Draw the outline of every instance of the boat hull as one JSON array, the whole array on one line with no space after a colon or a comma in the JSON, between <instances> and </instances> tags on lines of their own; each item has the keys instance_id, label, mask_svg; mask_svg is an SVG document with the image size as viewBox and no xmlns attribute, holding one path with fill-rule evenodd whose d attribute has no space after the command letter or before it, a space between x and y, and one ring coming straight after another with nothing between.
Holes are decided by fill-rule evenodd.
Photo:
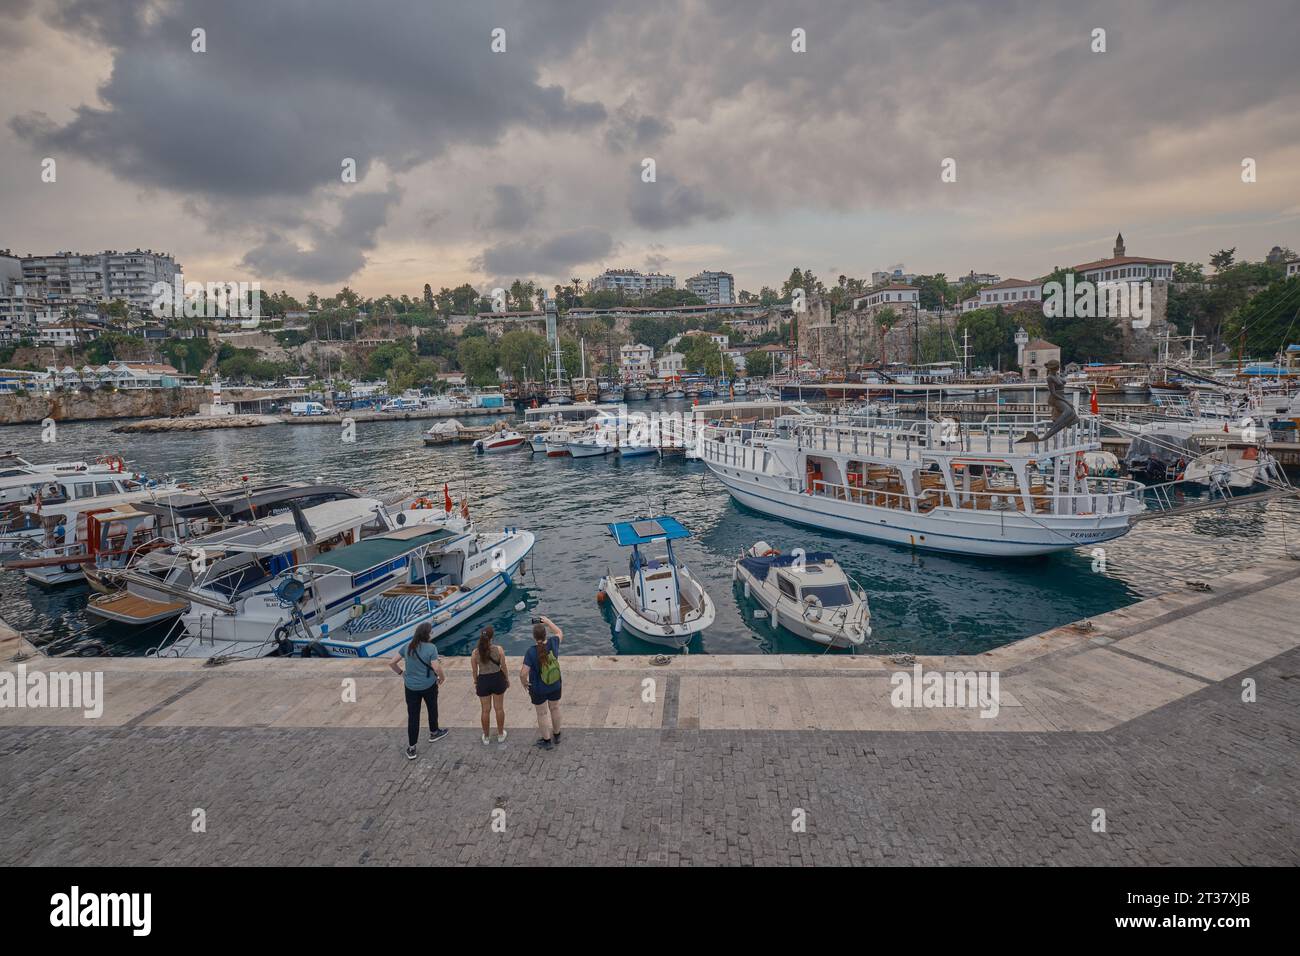
<instances>
[{"instance_id":1,"label":"boat hull","mask_svg":"<svg viewBox=\"0 0 1300 956\"><path fill-rule=\"evenodd\" d=\"M939 508L925 515L897 509L870 506L814 496L773 486L747 475L749 484L709 461L705 463L740 505L797 524L918 549L979 556L1006 557L1034 556L1094 545L1122 536L1130 530L1132 515L1118 514L1056 519L1064 525L1059 529L1046 526L1039 520L1014 512L971 511Z\"/></svg>"}]
</instances>

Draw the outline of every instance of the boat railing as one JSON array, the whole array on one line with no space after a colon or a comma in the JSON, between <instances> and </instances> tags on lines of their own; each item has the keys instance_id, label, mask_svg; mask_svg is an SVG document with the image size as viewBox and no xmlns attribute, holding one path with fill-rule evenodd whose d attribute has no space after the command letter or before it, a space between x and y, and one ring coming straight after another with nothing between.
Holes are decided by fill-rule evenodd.
<instances>
[{"instance_id":1,"label":"boat railing","mask_svg":"<svg viewBox=\"0 0 1300 956\"><path fill-rule=\"evenodd\" d=\"M811 483L811 494L859 504L925 513L940 507L968 510L1078 517L1132 513L1143 511L1145 486L1138 482L1120 479L1088 478L1081 491L1072 493L1055 491L1044 484L1031 484L1027 492L1013 485L982 490L969 490L959 487L950 492L946 486L925 487L917 496L904 491L875 487L871 485L816 480Z\"/></svg>"},{"instance_id":2,"label":"boat railing","mask_svg":"<svg viewBox=\"0 0 1300 956\"><path fill-rule=\"evenodd\" d=\"M883 422L877 425L848 426L834 423L793 421L788 424L789 434L797 440L801 449L907 460L921 460L937 451L959 453L1033 457L1052 456L1091 450L1099 445L1101 424L1098 417L1088 416L1048 439L1021 443L1026 434L1048 431L1051 423L1044 421L1026 424L1020 422L965 424L954 421L932 422L906 422L904 427Z\"/></svg>"}]
</instances>

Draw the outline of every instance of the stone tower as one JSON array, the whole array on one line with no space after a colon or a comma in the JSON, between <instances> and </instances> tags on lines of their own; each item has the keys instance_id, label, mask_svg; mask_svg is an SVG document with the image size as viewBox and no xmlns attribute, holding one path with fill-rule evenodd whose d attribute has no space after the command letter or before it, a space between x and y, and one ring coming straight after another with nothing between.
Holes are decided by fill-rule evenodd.
<instances>
[{"instance_id":1,"label":"stone tower","mask_svg":"<svg viewBox=\"0 0 1300 956\"><path fill-rule=\"evenodd\" d=\"M1124 257L1126 254L1122 233L1118 233L1117 236L1113 252L1113 256L1116 258Z\"/></svg>"}]
</instances>

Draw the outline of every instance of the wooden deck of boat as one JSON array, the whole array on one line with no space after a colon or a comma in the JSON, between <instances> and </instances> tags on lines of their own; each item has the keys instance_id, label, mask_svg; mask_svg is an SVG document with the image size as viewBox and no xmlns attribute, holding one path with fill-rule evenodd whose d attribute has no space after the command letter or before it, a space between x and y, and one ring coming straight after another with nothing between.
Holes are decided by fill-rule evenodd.
<instances>
[{"instance_id":1,"label":"wooden deck of boat","mask_svg":"<svg viewBox=\"0 0 1300 956\"><path fill-rule=\"evenodd\" d=\"M114 595L97 600L98 606L110 609L113 613L145 622L149 621L159 614L179 614L187 608L188 603L181 601L170 602L154 601L123 591Z\"/></svg>"},{"instance_id":2,"label":"wooden deck of boat","mask_svg":"<svg viewBox=\"0 0 1300 956\"><path fill-rule=\"evenodd\" d=\"M562 656L566 725L593 728L884 731L1007 731L1032 733L1107 730L1300 646L1300 561L1275 561L1216 580L1209 591L1190 587L969 657L916 657L925 672L986 671L1000 675L1000 703L996 716L981 717L978 708L899 708L890 703L895 674L912 672L913 659L841 654L776 655ZM264 727L401 727L406 719L401 685L382 660L263 659L207 668L202 661L131 658L48 658L37 655L22 661L27 670L102 671L106 705L97 726ZM443 723L450 727L475 727L479 713L467 657L443 657L448 679L440 699ZM0 708L0 725L83 725L80 710ZM508 722L515 727L532 724L532 708L516 683L507 697ZM11 671L18 636L0 627L0 666ZM513 653L508 666L516 674L521 660Z\"/></svg>"}]
</instances>

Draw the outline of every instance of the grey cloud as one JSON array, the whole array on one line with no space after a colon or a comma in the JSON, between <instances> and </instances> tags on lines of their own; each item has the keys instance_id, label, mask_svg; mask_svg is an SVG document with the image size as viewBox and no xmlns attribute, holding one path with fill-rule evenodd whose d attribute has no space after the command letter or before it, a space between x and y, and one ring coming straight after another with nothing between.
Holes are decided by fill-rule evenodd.
<instances>
[{"instance_id":1,"label":"grey cloud","mask_svg":"<svg viewBox=\"0 0 1300 956\"><path fill-rule=\"evenodd\" d=\"M634 99L629 97L611 116L604 132L604 142L611 151L621 151L634 148L647 148L661 141L672 132L674 128L670 121L639 112Z\"/></svg>"},{"instance_id":2,"label":"grey cloud","mask_svg":"<svg viewBox=\"0 0 1300 956\"><path fill-rule=\"evenodd\" d=\"M486 224L491 229L520 230L532 224L543 205L543 197L540 189L526 189L507 184L498 184L493 187L493 201Z\"/></svg>"},{"instance_id":3,"label":"grey cloud","mask_svg":"<svg viewBox=\"0 0 1300 956\"><path fill-rule=\"evenodd\" d=\"M365 252L375 248L378 230L385 224L389 209L400 200L400 190L391 187L386 192L362 193L346 198L339 203L339 221L334 225L311 224L308 229L312 244L305 248L275 229L269 230L266 240L245 253L242 265L260 275L309 282L331 282L344 280L365 266Z\"/></svg>"},{"instance_id":4,"label":"grey cloud","mask_svg":"<svg viewBox=\"0 0 1300 956\"><path fill-rule=\"evenodd\" d=\"M569 278L574 267L594 262L611 253L615 246L612 236L604 230L594 227L581 227L538 241L526 239L504 241L486 249L474 264L477 269L491 275L517 277Z\"/></svg>"},{"instance_id":5,"label":"grey cloud","mask_svg":"<svg viewBox=\"0 0 1300 956\"><path fill-rule=\"evenodd\" d=\"M643 228L657 231L687 225L697 219L716 220L728 215L727 206L700 187L683 185L670 175L659 171L656 182L646 183L639 180L631 185L628 200L628 209L633 221Z\"/></svg>"}]
</instances>

